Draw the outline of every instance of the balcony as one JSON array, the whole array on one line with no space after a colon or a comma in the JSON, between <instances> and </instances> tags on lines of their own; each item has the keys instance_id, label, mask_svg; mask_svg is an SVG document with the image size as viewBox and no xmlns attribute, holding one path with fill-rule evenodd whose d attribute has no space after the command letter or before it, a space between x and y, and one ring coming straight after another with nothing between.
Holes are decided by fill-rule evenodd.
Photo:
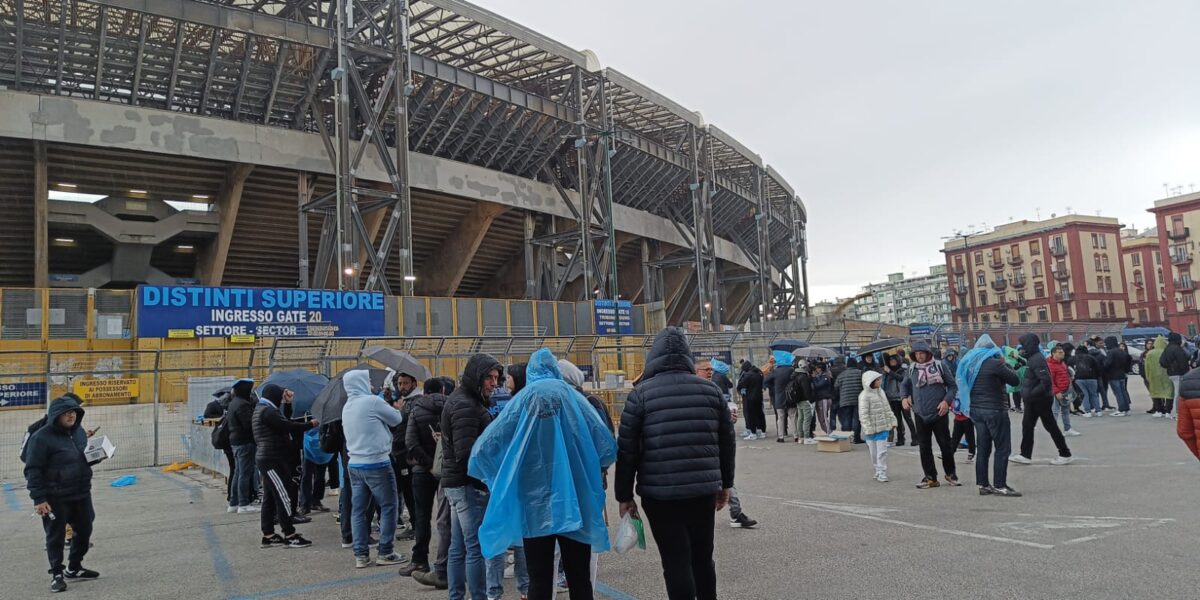
<instances>
[{"instance_id":1,"label":"balcony","mask_svg":"<svg viewBox=\"0 0 1200 600\"><path fill-rule=\"evenodd\" d=\"M957 295L962 296L969 294L969 287L965 285L960 284L955 287L955 291Z\"/></svg>"},{"instance_id":2,"label":"balcony","mask_svg":"<svg viewBox=\"0 0 1200 600\"><path fill-rule=\"evenodd\" d=\"M952 270L952 273L957 276L963 276L965 273L965 268L961 265L955 265Z\"/></svg>"},{"instance_id":3,"label":"balcony","mask_svg":"<svg viewBox=\"0 0 1200 600\"><path fill-rule=\"evenodd\" d=\"M971 309L967 306L955 306L952 310L953 314L963 316L969 315L971 313Z\"/></svg>"},{"instance_id":4,"label":"balcony","mask_svg":"<svg viewBox=\"0 0 1200 600\"><path fill-rule=\"evenodd\" d=\"M1013 255L1015 256L1010 256L1008 260L1008 264L1015 267L1023 264L1023 257L1019 255Z\"/></svg>"},{"instance_id":5,"label":"balcony","mask_svg":"<svg viewBox=\"0 0 1200 600\"><path fill-rule=\"evenodd\" d=\"M1011 285L1014 289L1023 289L1026 285L1026 277L1017 277L1012 280Z\"/></svg>"},{"instance_id":6,"label":"balcony","mask_svg":"<svg viewBox=\"0 0 1200 600\"><path fill-rule=\"evenodd\" d=\"M999 279L992 281L991 286L993 290L998 291L1003 291L1007 288L1008 282L1004 279Z\"/></svg>"},{"instance_id":7,"label":"balcony","mask_svg":"<svg viewBox=\"0 0 1200 600\"><path fill-rule=\"evenodd\" d=\"M1133 283L1134 287L1139 288L1144 288L1144 281L1142 280L1135 280Z\"/></svg>"},{"instance_id":8,"label":"balcony","mask_svg":"<svg viewBox=\"0 0 1200 600\"><path fill-rule=\"evenodd\" d=\"M1051 245L1049 248L1049 252L1052 257L1059 258L1067 256L1067 250L1065 246L1061 246Z\"/></svg>"},{"instance_id":9,"label":"balcony","mask_svg":"<svg viewBox=\"0 0 1200 600\"><path fill-rule=\"evenodd\" d=\"M1005 263L1001 260L999 260L993 257L993 258L989 259L989 265L992 269L1001 270L1005 267Z\"/></svg>"},{"instance_id":10,"label":"balcony","mask_svg":"<svg viewBox=\"0 0 1200 600\"><path fill-rule=\"evenodd\" d=\"M1182 229L1175 229L1168 231L1167 236L1168 239L1174 241L1180 241L1188 239L1191 230L1187 227L1183 227Z\"/></svg>"},{"instance_id":11,"label":"balcony","mask_svg":"<svg viewBox=\"0 0 1200 600\"><path fill-rule=\"evenodd\" d=\"M1068 281L1070 278L1070 274L1068 270L1064 268L1054 271L1053 276L1056 280L1061 281Z\"/></svg>"},{"instance_id":12,"label":"balcony","mask_svg":"<svg viewBox=\"0 0 1200 600\"><path fill-rule=\"evenodd\" d=\"M1174 286L1177 291L1194 291L1196 288L1195 282L1190 279L1185 279L1181 280L1174 280Z\"/></svg>"},{"instance_id":13,"label":"balcony","mask_svg":"<svg viewBox=\"0 0 1200 600\"><path fill-rule=\"evenodd\" d=\"M1175 266L1185 266L1190 265L1193 261L1192 257L1190 253L1179 253L1171 256L1171 264Z\"/></svg>"},{"instance_id":14,"label":"balcony","mask_svg":"<svg viewBox=\"0 0 1200 600\"><path fill-rule=\"evenodd\" d=\"M1006 297L999 298L996 306L999 311L1005 311L1009 309L1011 304Z\"/></svg>"},{"instance_id":15,"label":"balcony","mask_svg":"<svg viewBox=\"0 0 1200 600\"><path fill-rule=\"evenodd\" d=\"M1027 308L1028 304L1027 300L1024 298L1018 297L1015 302L1015 306L1019 309L1023 309Z\"/></svg>"},{"instance_id":16,"label":"balcony","mask_svg":"<svg viewBox=\"0 0 1200 600\"><path fill-rule=\"evenodd\" d=\"M1072 292L1068 290L1063 290L1056 293L1055 297L1058 302L1070 302L1075 298Z\"/></svg>"}]
</instances>

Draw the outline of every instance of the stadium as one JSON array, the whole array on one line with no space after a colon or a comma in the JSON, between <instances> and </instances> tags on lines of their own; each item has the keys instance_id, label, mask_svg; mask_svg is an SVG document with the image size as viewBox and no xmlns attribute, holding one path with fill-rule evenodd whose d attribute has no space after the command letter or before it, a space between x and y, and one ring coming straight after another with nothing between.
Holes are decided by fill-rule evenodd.
<instances>
[{"instance_id":1,"label":"stadium","mask_svg":"<svg viewBox=\"0 0 1200 600\"><path fill-rule=\"evenodd\" d=\"M279 287L381 291L388 295L557 301L624 300L647 306L646 319L669 324L695 323L710 331L724 325L801 316L806 310L806 209L790 184L758 155L705 118L596 59L499 15L460 0L330 2L317 0L0 0L0 274L5 288L129 289L141 284Z\"/></svg>"}]
</instances>

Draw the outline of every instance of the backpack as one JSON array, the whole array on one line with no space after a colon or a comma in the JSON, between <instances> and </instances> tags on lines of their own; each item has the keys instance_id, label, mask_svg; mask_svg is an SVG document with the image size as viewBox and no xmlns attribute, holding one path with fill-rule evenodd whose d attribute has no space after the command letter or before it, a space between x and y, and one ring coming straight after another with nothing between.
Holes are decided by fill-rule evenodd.
<instances>
[{"instance_id":1,"label":"backpack","mask_svg":"<svg viewBox=\"0 0 1200 600\"><path fill-rule=\"evenodd\" d=\"M329 423L322 423L319 427L319 447L321 451L331 454L336 454L340 453L345 444L345 439L341 421L334 421Z\"/></svg>"},{"instance_id":2,"label":"backpack","mask_svg":"<svg viewBox=\"0 0 1200 600\"><path fill-rule=\"evenodd\" d=\"M811 383L808 379L807 373L801 369L795 369L791 375L788 387L786 391L786 405L790 407L796 406L802 401L807 401L811 400L810 396Z\"/></svg>"},{"instance_id":3,"label":"backpack","mask_svg":"<svg viewBox=\"0 0 1200 600\"><path fill-rule=\"evenodd\" d=\"M221 417L211 434L211 443L214 449L223 450L231 450L229 425L228 422L228 412Z\"/></svg>"},{"instance_id":4,"label":"backpack","mask_svg":"<svg viewBox=\"0 0 1200 600\"><path fill-rule=\"evenodd\" d=\"M19 458L22 463L26 462L26 448L28 440L32 437L32 435L45 426L47 422L47 417L43 416L32 424L30 426L22 439L19 454Z\"/></svg>"}]
</instances>

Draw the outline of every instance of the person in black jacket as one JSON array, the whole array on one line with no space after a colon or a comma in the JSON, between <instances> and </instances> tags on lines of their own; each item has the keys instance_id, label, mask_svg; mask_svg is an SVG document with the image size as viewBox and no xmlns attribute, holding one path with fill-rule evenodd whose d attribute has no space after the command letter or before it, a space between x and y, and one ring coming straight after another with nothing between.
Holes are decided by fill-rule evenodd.
<instances>
[{"instance_id":1,"label":"person in black jacket","mask_svg":"<svg viewBox=\"0 0 1200 600\"><path fill-rule=\"evenodd\" d=\"M402 416L402 423L392 429L392 448L389 456L397 483L397 498L408 511L410 522L414 519L416 510L411 468L408 463L406 441L406 425L411 415L412 403L420 395L414 387L415 381L412 376L398 372L392 379L392 387L384 390L384 397ZM415 525L404 530L401 506L397 506L397 540L413 540L415 536Z\"/></svg>"},{"instance_id":2,"label":"person in black jacket","mask_svg":"<svg viewBox=\"0 0 1200 600\"><path fill-rule=\"evenodd\" d=\"M1100 416L1102 407L1099 392L1101 368L1100 364L1095 356L1089 352L1087 346L1083 346L1073 354L1069 365L1075 369L1075 382L1080 391L1082 413L1084 418L1091 418L1095 416Z\"/></svg>"},{"instance_id":3,"label":"person in black jacket","mask_svg":"<svg viewBox=\"0 0 1200 600\"><path fill-rule=\"evenodd\" d=\"M1031 464L1035 426L1039 420L1050 435L1060 455L1050 463L1056 465L1066 465L1074 461L1071 452L1052 412L1051 403L1055 401L1052 392L1052 382L1047 362L1040 349L1040 339L1036 334L1028 333L1020 337L1020 352L1027 362L1027 368L1021 384L1021 391L1025 406L1022 425L1022 438L1020 454L1011 456L1009 461L1021 464Z\"/></svg>"},{"instance_id":4,"label":"person in black jacket","mask_svg":"<svg viewBox=\"0 0 1200 600\"><path fill-rule=\"evenodd\" d=\"M416 535L409 565L401 568L400 574L412 576L417 572L429 573L429 546L432 536L432 517L438 482L431 472L436 445L435 435L440 427L441 416L446 400L444 383L440 378L432 378L424 382L424 394L409 402L410 412L404 423L405 432L404 439L407 451L407 461L412 471L414 498L416 509L412 519ZM439 539L439 548L449 546L449 535L443 540ZM441 578L446 579L443 571Z\"/></svg>"},{"instance_id":5,"label":"person in black jacket","mask_svg":"<svg viewBox=\"0 0 1200 600\"><path fill-rule=\"evenodd\" d=\"M997 495L1009 497L1021 497L1020 493L1009 486L1007 480L1008 461L1011 455L1011 423L1007 408L1008 401L1007 386L1020 386L1020 377L1007 363L988 335L986 340L964 356L963 361L968 365L973 365L977 359L972 353L978 352L986 356L990 349L996 355L980 362L969 392L970 403L969 415L976 429L977 449L975 468L977 484L981 495ZM993 474L989 479L989 463L994 457Z\"/></svg>"},{"instance_id":6,"label":"person in black jacket","mask_svg":"<svg viewBox=\"0 0 1200 600\"><path fill-rule=\"evenodd\" d=\"M468 464L471 450L476 440L491 421L489 410L492 394L499 384L504 369L492 355L479 353L469 358L461 379L461 384L448 399L441 415L441 442L443 455L441 483L450 504L453 527L447 573L451 596L461 597L466 587L471 598L486 598L486 568L478 537L478 532L486 510L487 492L483 483L468 475Z\"/></svg>"},{"instance_id":7,"label":"person in black jacket","mask_svg":"<svg viewBox=\"0 0 1200 600\"><path fill-rule=\"evenodd\" d=\"M897 424L894 441L896 446L905 446L906 430L912 435L911 446L918 446L915 431L915 426L911 410L904 410L902 401L901 386L907 374L901 358L898 354L888 354L884 362L882 387L888 399L890 408L896 418Z\"/></svg>"},{"instance_id":8,"label":"person in black jacket","mask_svg":"<svg viewBox=\"0 0 1200 600\"><path fill-rule=\"evenodd\" d=\"M647 355L642 378L627 398L619 426L615 495L620 505L620 514L637 516L638 508L633 496L635 484L661 555L668 600L716 600L716 564L712 561L715 513L724 509L734 485L736 441L730 412L717 386L695 375L693 362L685 334L675 327L660 331Z\"/></svg>"},{"instance_id":9,"label":"person in black jacket","mask_svg":"<svg viewBox=\"0 0 1200 600\"><path fill-rule=\"evenodd\" d=\"M75 397L63 396L51 402L46 417L46 423L30 436L25 447L25 474L28 491L35 506L35 513L41 517L46 539L46 549L52 577L51 592L59 592L67 590L65 579L95 579L100 574L83 567L82 562L89 549L95 515L91 495L92 469L84 454L88 436L82 426L84 411ZM67 568L63 568L63 548L68 524L74 532L70 545Z\"/></svg>"},{"instance_id":10,"label":"person in black jacket","mask_svg":"<svg viewBox=\"0 0 1200 600\"><path fill-rule=\"evenodd\" d=\"M296 548L309 547L311 543L296 532L293 523L293 507L292 500L296 492L294 482L291 476L291 455L295 450L292 433L302 433L319 424L316 420L298 423L289 421L280 410L281 405L292 402L292 392L274 384L268 384L261 389L262 397L254 407L251 423L256 446L255 460L260 472L264 490L264 499L260 522L263 535L261 542L263 548L282 546ZM283 533L282 537L274 532L274 526L277 520Z\"/></svg>"},{"instance_id":11,"label":"person in black jacket","mask_svg":"<svg viewBox=\"0 0 1200 600\"><path fill-rule=\"evenodd\" d=\"M1171 407L1170 414L1173 419L1177 414L1177 402L1180 397L1180 384L1182 377L1189 372L1189 360L1186 352L1182 346L1183 337L1179 334L1173 332L1168 335L1168 345L1160 357L1160 366L1166 369L1169 378L1174 386L1174 396L1170 402Z\"/></svg>"},{"instance_id":12,"label":"person in black jacket","mask_svg":"<svg viewBox=\"0 0 1200 600\"><path fill-rule=\"evenodd\" d=\"M207 404L203 415L203 419L219 419L225 416L233 397L231 390L223 390L213 395L214 399ZM227 488L227 499L229 512L236 512L238 505L235 499L234 480L236 469L236 460L231 446L223 449L227 461L229 472L226 478Z\"/></svg>"},{"instance_id":13,"label":"person in black jacket","mask_svg":"<svg viewBox=\"0 0 1200 600\"><path fill-rule=\"evenodd\" d=\"M763 377L761 371L754 365L747 360L743 365L741 374L738 380L738 390L742 399L745 415L745 439L764 439L766 435L766 424L765 413L763 409Z\"/></svg>"},{"instance_id":14,"label":"person in black jacket","mask_svg":"<svg viewBox=\"0 0 1200 600\"><path fill-rule=\"evenodd\" d=\"M1126 351L1120 348L1119 342L1115 336L1108 336L1104 341L1107 353L1104 371L1104 376L1117 404L1117 410L1109 415L1113 417L1121 417L1128 416L1131 408L1131 401L1128 391L1128 375L1132 370L1132 359Z\"/></svg>"},{"instance_id":15,"label":"person in black jacket","mask_svg":"<svg viewBox=\"0 0 1200 600\"><path fill-rule=\"evenodd\" d=\"M251 422L255 404L252 394L254 379L244 378L235 382L231 390L232 397L227 409L227 417L231 449L235 459L233 473L233 492L228 511L241 514L257 512L261 509L252 505L257 493L259 482L255 465L256 450Z\"/></svg>"},{"instance_id":16,"label":"person in black jacket","mask_svg":"<svg viewBox=\"0 0 1200 600\"><path fill-rule=\"evenodd\" d=\"M793 372L792 357L789 353L781 351L773 357L775 365L765 377L763 383L769 393L775 416L777 443L783 443L788 433L788 426L791 415L797 411L794 405L789 407L788 390Z\"/></svg>"},{"instance_id":17,"label":"person in black jacket","mask_svg":"<svg viewBox=\"0 0 1200 600\"><path fill-rule=\"evenodd\" d=\"M814 399L815 425L820 427L823 432L827 435L833 431L835 427L832 421L834 419L833 406L834 391L833 386L833 379L829 373L826 364L818 362L813 368L813 372L811 376L811 385Z\"/></svg>"},{"instance_id":18,"label":"person in black jacket","mask_svg":"<svg viewBox=\"0 0 1200 600\"><path fill-rule=\"evenodd\" d=\"M863 391L862 378L863 371L856 359L852 358L847 361L847 368L838 375L834 382L834 389L838 399L838 414L842 431L853 432L853 443L858 444L866 443L861 439L861 425L859 421L858 406L858 396Z\"/></svg>"}]
</instances>

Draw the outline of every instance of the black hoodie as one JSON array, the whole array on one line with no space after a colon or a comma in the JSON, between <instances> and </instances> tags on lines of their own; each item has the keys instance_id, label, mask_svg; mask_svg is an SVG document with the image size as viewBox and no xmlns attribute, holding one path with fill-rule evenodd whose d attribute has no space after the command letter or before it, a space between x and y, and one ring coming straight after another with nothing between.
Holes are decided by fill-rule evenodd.
<instances>
[{"instance_id":1,"label":"black hoodie","mask_svg":"<svg viewBox=\"0 0 1200 600\"><path fill-rule=\"evenodd\" d=\"M1105 343L1107 354L1104 366L1104 376L1106 380L1110 381L1126 379L1128 373L1132 372L1132 360L1128 353L1120 348L1118 340L1115 336L1109 336L1105 338Z\"/></svg>"},{"instance_id":2,"label":"black hoodie","mask_svg":"<svg viewBox=\"0 0 1200 600\"><path fill-rule=\"evenodd\" d=\"M32 434L27 443L25 452L26 464L24 471L30 496L35 504L56 500L74 500L90 495L92 470L83 453L88 441L82 423L84 412L79 402L72 397L64 396L51 402L46 418L46 424ZM77 413L76 423L67 430L58 424L58 418L71 410Z\"/></svg>"},{"instance_id":3,"label":"black hoodie","mask_svg":"<svg viewBox=\"0 0 1200 600\"><path fill-rule=\"evenodd\" d=\"M696 375L686 336L677 328L668 328L658 334L646 357L642 378L627 398L619 425L615 496L621 502L633 500L635 477L638 496L666 501L711 496L734 484L736 442L730 413L719 388L710 381Z\"/></svg>"},{"instance_id":4,"label":"black hoodie","mask_svg":"<svg viewBox=\"0 0 1200 600\"><path fill-rule=\"evenodd\" d=\"M1181 376L1187 374L1189 370L1189 360L1187 354L1182 347L1182 336L1177 333L1171 333L1168 337L1168 346L1163 352L1160 357L1160 366L1166 369L1168 376Z\"/></svg>"},{"instance_id":5,"label":"black hoodie","mask_svg":"<svg viewBox=\"0 0 1200 600\"><path fill-rule=\"evenodd\" d=\"M1029 333L1020 337L1020 354L1027 360L1027 367L1021 385L1022 398L1024 402L1049 402L1052 398L1052 381L1047 362L1040 349L1040 338L1035 334Z\"/></svg>"},{"instance_id":6,"label":"black hoodie","mask_svg":"<svg viewBox=\"0 0 1200 600\"><path fill-rule=\"evenodd\" d=\"M441 417L442 448L443 454L441 485L448 488L472 485L481 489L485 487L483 483L467 475L470 453L475 441L492 420L489 410L490 400L482 396L483 383L490 372L495 371L502 373L503 369L499 362L489 354L480 353L470 357L461 378L461 383L446 401Z\"/></svg>"},{"instance_id":7,"label":"black hoodie","mask_svg":"<svg viewBox=\"0 0 1200 600\"><path fill-rule=\"evenodd\" d=\"M270 466L281 462L291 464L300 455L292 437L292 433L302 433L311 428L309 421L299 422L290 421L280 409L284 389L274 384L268 384L262 388L262 397L266 402L259 401L254 407L251 420L254 439L256 446L256 464Z\"/></svg>"}]
</instances>

